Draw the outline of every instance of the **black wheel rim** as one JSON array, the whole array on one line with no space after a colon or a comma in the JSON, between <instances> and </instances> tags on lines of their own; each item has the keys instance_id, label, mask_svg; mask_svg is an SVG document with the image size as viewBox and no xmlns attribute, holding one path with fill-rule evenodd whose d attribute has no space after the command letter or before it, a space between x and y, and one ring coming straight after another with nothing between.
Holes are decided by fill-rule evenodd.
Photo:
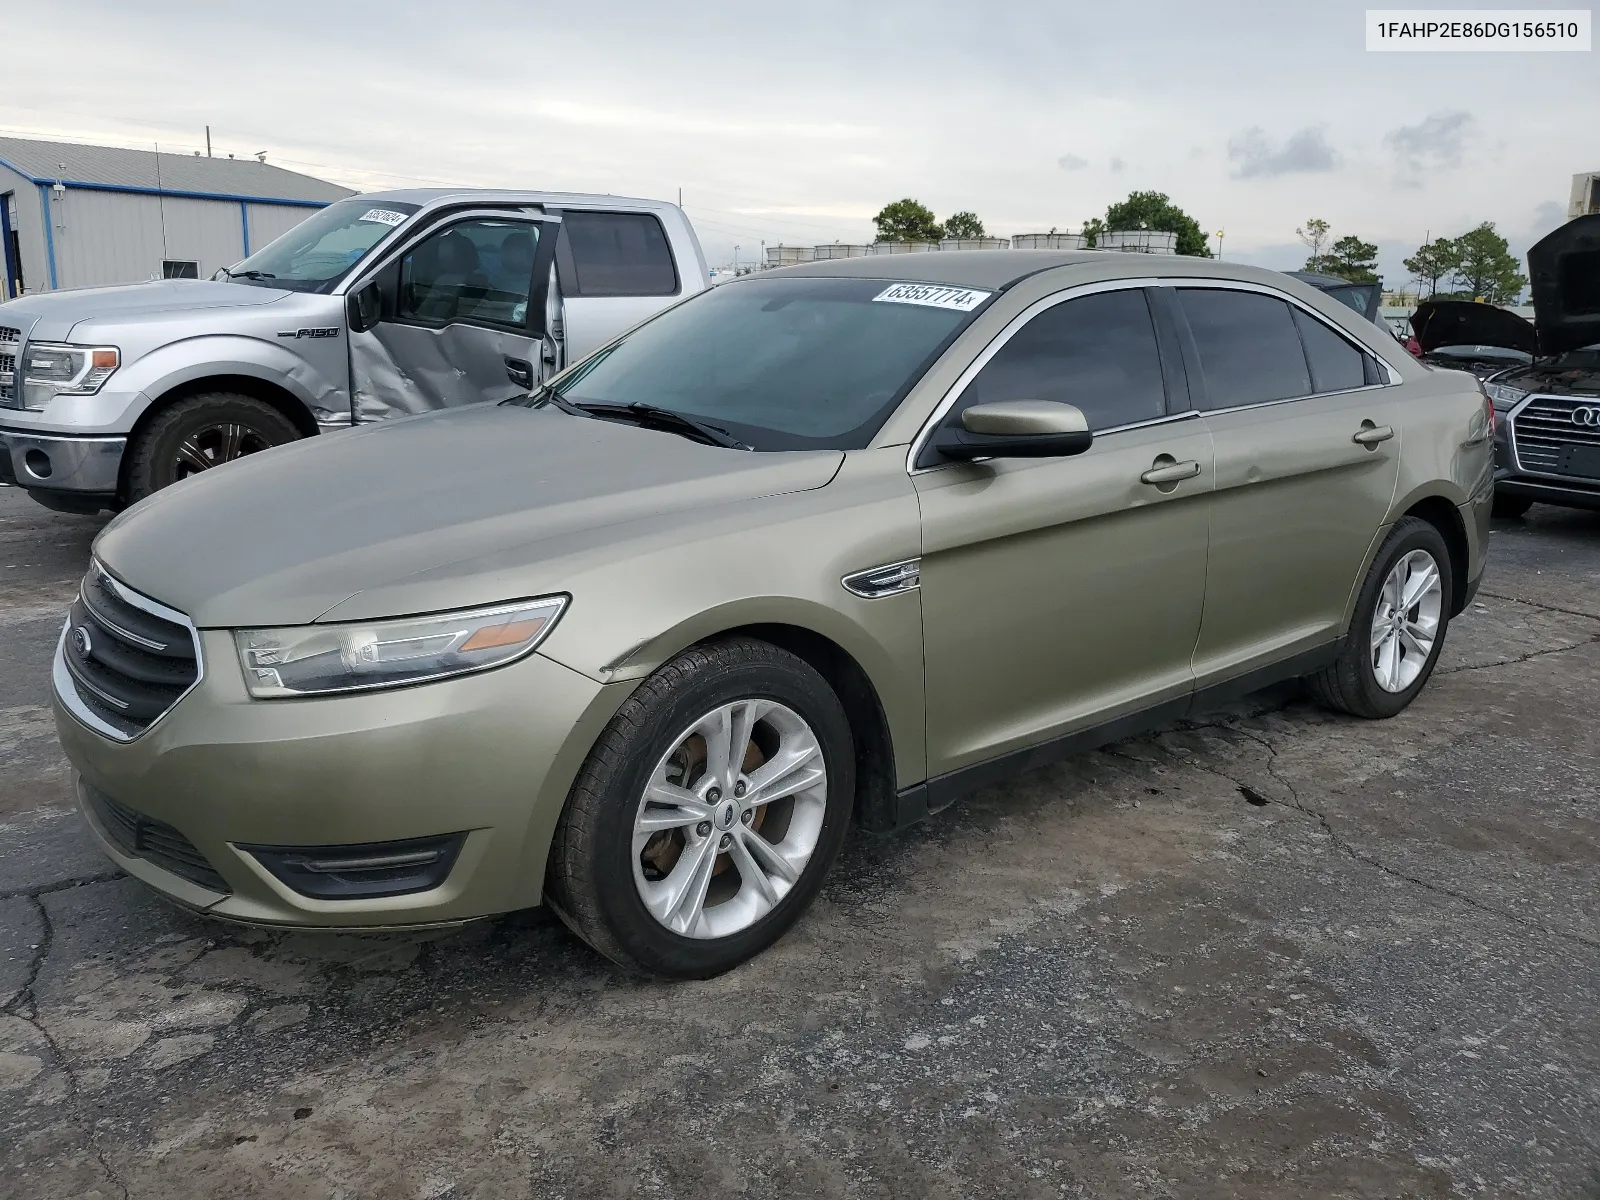
<instances>
[{"instance_id":1,"label":"black wheel rim","mask_svg":"<svg viewBox=\"0 0 1600 1200\"><path fill-rule=\"evenodd\" d=\"M240 422L217 422L191 431L179 444L174 454L172 465L173 479L178 480L269 447L275 444L256 429Z\"/></svg>"}]
</instances>

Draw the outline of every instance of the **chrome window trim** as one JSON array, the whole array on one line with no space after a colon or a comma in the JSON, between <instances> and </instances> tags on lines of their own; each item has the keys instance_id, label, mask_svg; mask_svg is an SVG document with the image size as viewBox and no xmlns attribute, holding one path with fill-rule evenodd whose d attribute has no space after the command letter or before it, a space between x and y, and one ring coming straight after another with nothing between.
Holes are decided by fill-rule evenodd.
<instances>
[{"instance_id":1,"label":"chrome window trim","mask_svg":"<svg viewBox=\"0 0 1600 1200\"><path fill-rule=\"evenodd\" d=\"M161 604L129 588L110 574L97 559L91 559L90 573L97 573L120 598L132 606L187 629L195 652L196 674L194 681L161 713L142 729L131 735L110 725L90 711L78 695L75 683L65 665L65 642L72 625L70 613L63 625L52 666L52 681L56 696L71 715L85 726L111 740L126 744L143 737L169 714L201 683L205 675L204 653L198 629L185 614Z\"/></svg>"},{"instance_id":2,"label":"chrome window trim","mask_svg":"<svg viewBox=\"0 0 1600 1200\"><path fill-rule=\"evenodd\" d=\"M1338 392L1313 392L1306 396L1285 398L1291 400L1306 399L1315 396L1331 395L1396 385L1403 383L1403 378L1395 367L1383 355L1355 339L1347 332L1332 324L1322 315L1298 298L1269 285L1249 281L1233 280L1209 280L1187 277L1179 280L1163 281L1160 285L1178 289L1182 288L1254 292L1285 301L1318 322L1344 340L1379 363L1388 376L1389 383L1365 385L1361 388L1343 389ZM1207 411L1231 411L1236 408L1257 407L1261 405L1242 405L1227 409L1215 409ZM1268 401L1263 404L1280 403L1284 401Z\"/></svg>"},{"instance_id":3,"label":"chrome window trim","mask_svg":"<svg viewBox=\"0 0 1600 1200\"><path fill-rule=\"evenodd\" d=\"M922 449L971 381L1026 323L1045 310L1082 296L1110 291L1159 287L1239 290L1267 295L1292 305L1380 364L1388 378L1388 382L1251 404L1178 413L1095 431L1096 438L1127 430L1204 415L1226 413L1302 401L1306 399L1378 390L1403 383L1401 374L1383 355L1351 337L1301 300L1274 287L1251 281L1189 277L1139 277L1086 283L1067 288L1036 301L1011 320L972 361L942 397L909 445L906 460L907 474L916 475L952 464L918 468L915 464Z\"/></svg>"},{"instance_id":4,"label":"chrome window trim","mask_svg":"<svg viewBox=\"0 0 1600 1200\"><path fill-rule=\"evenodd\" d=\"M1161 285L1155 278L1128 278L1079 284L1048 295L1031 304L1007 323L961 373L935 406L911 441L906 456L906 470L911 476L953 465L945 463L918 469L916 461L925 444L973 379L1026 324L1039 314L1058 305L1083 296L1111 291L1141 289ZM1133 426L1129 425L1095 431L1095 438ZM1135 425L1150 424L1190 413L1165 415Z\"/></svg>"}]
</instances>

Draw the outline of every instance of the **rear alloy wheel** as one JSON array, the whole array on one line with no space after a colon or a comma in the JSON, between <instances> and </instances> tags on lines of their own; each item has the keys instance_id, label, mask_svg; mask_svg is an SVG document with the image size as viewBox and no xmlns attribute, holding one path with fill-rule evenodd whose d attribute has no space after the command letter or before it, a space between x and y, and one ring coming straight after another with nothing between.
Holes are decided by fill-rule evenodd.
<instances>
[{"instance_id":1,"label":"rear alloy wheel","mask_svg":"<svg viewBox=\"0 0 1600 1200\"><path fill-rule=\"evenodd\" d=\"M271 447L299 439L300 433L291 421L273 406L256 398L232 393L211 393L187 398L160 412L130 447L126 498L129 504L187 477Z\"/></svg>"},{"instance_id":2,"label":"rear alloy wheel","mask_svg":"<svg viewBox=\"0 0 1600 1200\"><path fill-rule=\"evenodd\" d=\"M1447 626L1452 582L1450 558L1443 539L1433 524L1409 516L1397 523L1379 551L1358 597L1356 615L1338 660L1309 679L1313 691L1326 705L1364 718L1384 718L1397 714L1415 698L1430 677L1441 651Z\"/></svg>"},{"instance_id":3,"label":"rear alloy wheel","mask_svg":"<svg viewBox=\"0 0 1600 1200\"><path fill-rule=\"evenodd\" d=\"M642 684L607 726L575 782L553 844L547 880L548 897L569 926L594 948L628 968L666 977L704 978L736 966L775 941L812 901L844 839L853 800L854 752L845 713L826 681L804 661L768 643L741 638L689 649Z\"/></svg>"}]
</instances>

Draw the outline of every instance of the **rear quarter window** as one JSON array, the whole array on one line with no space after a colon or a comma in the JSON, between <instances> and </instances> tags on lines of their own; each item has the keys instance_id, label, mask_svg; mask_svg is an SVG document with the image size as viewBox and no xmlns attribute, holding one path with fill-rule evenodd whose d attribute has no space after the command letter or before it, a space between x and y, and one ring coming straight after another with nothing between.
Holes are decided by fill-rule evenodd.
<instances>
[{"instance_id":1,"label":"rear quarter window","mask_svg":"<svg viewBox=\"0 0 1600 1200\"><path fill-rule=\"evenodd\" d=\"M650 214L586 212L564 213L561 264L564 285L578 296L670 296L679 292L679 280L668 239L659 219Z\"/></svg>"}]
</instances>

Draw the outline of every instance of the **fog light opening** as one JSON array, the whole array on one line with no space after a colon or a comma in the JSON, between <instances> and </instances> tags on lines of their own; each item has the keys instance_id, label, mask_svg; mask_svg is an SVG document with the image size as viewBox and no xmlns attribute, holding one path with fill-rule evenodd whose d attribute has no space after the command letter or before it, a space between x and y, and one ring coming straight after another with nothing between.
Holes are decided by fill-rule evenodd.
<instances>
[{"instance_id":1,"label":"fog light opening","mask_svg":"<svg viewBox=\"0 0 1600 1200\"><path fill-rule=\"evenodd\" d=\"M53 467L47 454L39 449L28 449L24 456L24 464L29 473L41 479L49 478L53 472Z\"/></svg>"},{"instance_id":2,"label":"fog light opening","mask_svg":"<svg viewBox=\"0 0 1600 1200\"><path fill-rule=\"evenodd\" d=\"M351 899L406 895L441 887L453 867L465 838L465 832L445 835L388 842L315 846L276 846L242 845L237 848L251 854L277 879L297 894L316 899Z\"/></svg>"}]
</instances>

